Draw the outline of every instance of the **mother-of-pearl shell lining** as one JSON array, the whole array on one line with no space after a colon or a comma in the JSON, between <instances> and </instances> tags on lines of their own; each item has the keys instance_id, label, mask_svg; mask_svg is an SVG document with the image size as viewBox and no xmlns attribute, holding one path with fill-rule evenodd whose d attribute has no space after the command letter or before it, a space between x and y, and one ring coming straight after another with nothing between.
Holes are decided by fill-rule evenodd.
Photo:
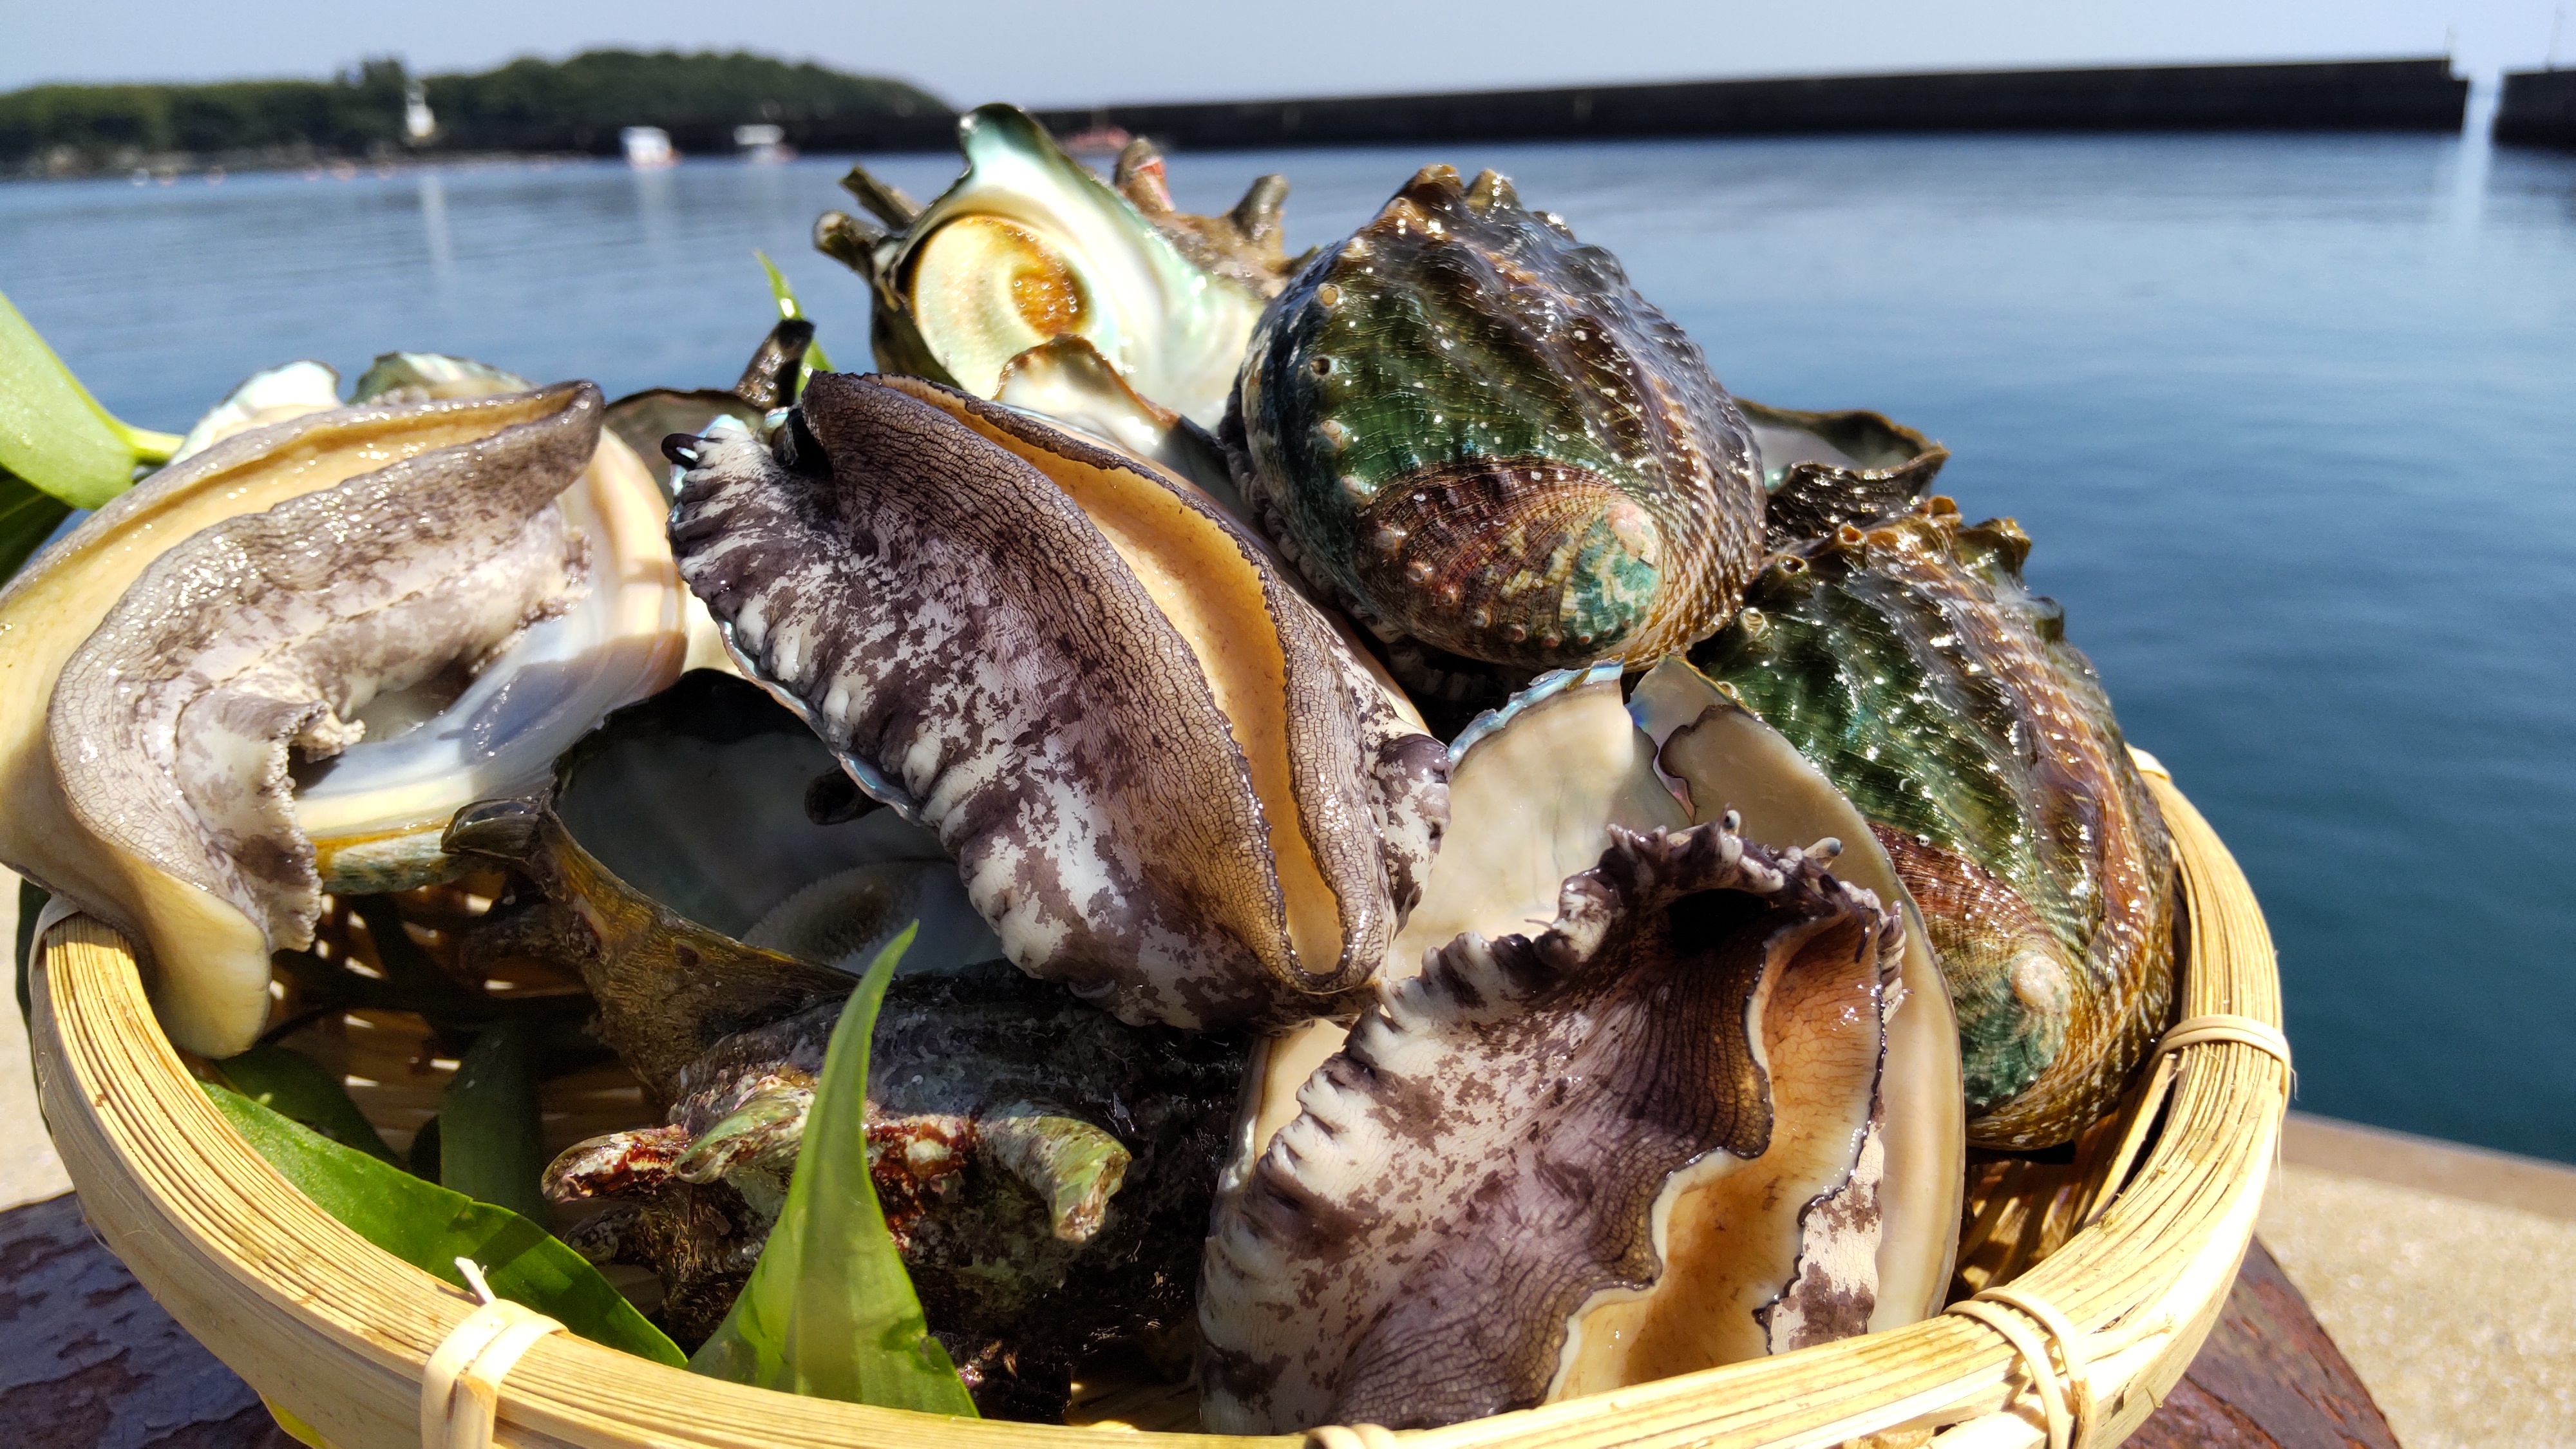
<instances>
[{"instance_id":1,"label":"mother-of-pearl shell lining","mask_svg":"<svg viewBox=\"0 0 2576 1449\"><path fill-rule=\"evenodd\" d=\"M1699 824L1734 811L1746 838L1779 848L1829 837L1842 843L1834 874L1906 909L1908 926L1888 1001L1882 1115L1874 1138L1883 1160L1882 1228L1877 1256L1879 1291L1870 1321L1872 1331L1898 1327L1939 1311L1946 1298L1957 1240L1964 1180L1965 1123L1957 1022L1918 910L1884 851L1853 804L1784 738L1737 705L1686 661L1674 655L1647 673L1630 695L1629 710L1658 751L1658 770L1678 788Z\"/></svg>"}]
</instances>

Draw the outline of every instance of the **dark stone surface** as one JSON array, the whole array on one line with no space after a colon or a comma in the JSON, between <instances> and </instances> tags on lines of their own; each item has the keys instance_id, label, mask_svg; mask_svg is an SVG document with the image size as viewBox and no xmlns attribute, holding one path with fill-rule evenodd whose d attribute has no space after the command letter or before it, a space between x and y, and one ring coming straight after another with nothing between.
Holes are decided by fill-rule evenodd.
<instances>
[{"instance_id":1,"label":"dark stone surface","mask_svg":"<svg viewBox=\"0 0 2576 1449\"><path fill-rule=\"evenodd\" d=\"M2194 1449L2198 1446L2240 1446L2244 1449L2398 1449L2398 1442L2369 1393L2313 1315L2304 1298L2258 1239L2252 1244L2220 1319L2197 1358L2162 1406L2127 1442L2129 1449Z\"/></svg>"},{"instance_id":2,"label":"dark stone surface","mask_svg":"<svg viewBox=\"0 0 2576 1449\"><path fill-rule=\"evenodd\" d=\"M251 1390L167 1316L118 1261L94 1238L70 1195L0 1213L0 1366L0 1438L19 1449L295 1449Z\"/></svg>"},{"instance_id":3,"label":"dark stone surface","mask_svg":"<svg viewBox=\"0 0 2576 1449\"><path fill-rule=\"evenodd\" d=\"M17 1449L295 1449L250 1389L173 1322L88 1230L71 1195L0 1213L0 1406L0 1436ZM2397 1449L2397 1442L2366 1390L2268 1253L2256 1242L2207 1345L2164 1405L2129 1441L2129 1449L2241 1446L2245 1449Z\"/></svg>"},{"instance_id":4,"label":"dark stone surface","mask_svg":"<svg viewBox=\"0 0 2576 1449\"><path fill-rule=\"evenodd\" d=\"M2381 129L2455 131L2462 125L2469 82L2453 76L2447 58L2397 60L1727 80L1506 91L1107 106L1039 111L1039 118L1059 135L1113 126L1180 148L1217 149L1658 136L1938 131Z\"/></svg>"}]
</instances>

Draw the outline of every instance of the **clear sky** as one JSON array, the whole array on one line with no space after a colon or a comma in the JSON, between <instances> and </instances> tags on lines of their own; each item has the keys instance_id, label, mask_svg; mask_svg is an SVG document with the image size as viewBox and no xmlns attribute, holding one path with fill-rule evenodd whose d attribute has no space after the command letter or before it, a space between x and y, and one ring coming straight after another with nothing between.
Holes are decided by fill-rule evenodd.
<instances>
[{"instance_id":1,"label":"clear sky","mask_svg":"<svg viewBox=\"0 0 2576 1449\"><path fill-rule=\"evenodd\" d=\"M593 46L749 49L908 78L961 105L997 98L1039 104L1467 88L1572 82L2105 63L2307 59L2451 53L2470 76L2541 65L2573 0L1770 0L1764 4L1681 0L1281 0L1255 6L1178 0L1083 4L1070 0L917 0L913 3L723 4L700 0L443 0L412 6L305 0L8 0L0 6L0 90L42 80L203 79L328 74L366 55L399 54L417 71L480 69L522 53L559 57ZM2576 64L2576 33L2559 38L2559 58Z\"/></svg>"}]
</instances>

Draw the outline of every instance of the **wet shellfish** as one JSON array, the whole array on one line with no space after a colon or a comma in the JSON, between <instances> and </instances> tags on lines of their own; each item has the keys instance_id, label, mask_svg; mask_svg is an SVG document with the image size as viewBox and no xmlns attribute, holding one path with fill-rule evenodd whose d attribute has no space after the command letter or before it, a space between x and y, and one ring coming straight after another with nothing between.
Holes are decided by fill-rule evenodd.
<instances>
[{"instance_id":1,"label":"wet shellfish","mask_svg":"<svg viewBox=\"0 0 2576 1449\"><path fill-rule=\"evenodd\" d=\"M1221 1432L1274 1432L1336 1422L1431 1427L1858 1332L1867 1327L1883 1165L1867 1147L1879 1100L1887 979L1902 917L1826 873L1830 853L1777 852L1744 841L1727 822L1641 836L1615 827L1598 866L1565 881L1555 921L1534 935L1463 935L1427 960L1421 977L1392 984L1298 1095L1303 1112L1219 1198L1201 1282L1203 1416Z\"/></svg>"},{"instance_id":2,"label":"wet shellfish","mask_svg":"<svg viewBox=\"0 0 2576 1449\"><path fill-rule=\"evenodd\" d=\"M1445 819L1446 754L1276 570L1265 549L1198 493L1143 462L1041 420L917 380L817 375L771 451L744 436L696 441L671 527L683 575L710 607L747 671L805 717L867 793L937 831L1014 963L1132 1021L1203 1027L1310 1016L1368 980L1419 891Z\"/></svg>"},{"instance_id":3,"label":"wet shellfish","mask_svg":"<svg viewBox=\"0 0 2576 1449\"><path fill-rule=\"evenodd\" d=\"M216 1057L247 1047L267 1014L270 949L307 943L322 891L387 891L441 879L456 867L438 846L448 815L474 796L525 785L607 708L667 684L681 663L680 600L649 477L627 449L599 435L601 399L587 383L529 393L319 411L226 438L115 500L0 592L0 671L12 703L0 716L0 771L7 799L0 854L29 878L134 934L153 952L155 1002L174 1041Z\"/></svg>"},{"instance_id":4,"label":"wet shellfish","mask_svg":"<svg viewBox=\"0 0 2576 1449\"><path fill-rule=\"evenodd\" d=\"M1276 301L1254 336L1223 436L1236 451L1237 478L1265 528L1313 582L1387 639L1409 638L1472 659L1536 670L1614 658L1640 668L1712 631L1729 616L1760 559L1764 496L1751 430L1690 339L1635 291L1607 251L1577 243L1556 218L1523 210L1509 184L1489 171L1465 187L1451 168L1425 168L1366 227L1306 267Z\"/></svg>"},{"instance_id":5,"label":"wet shellfish","mask_svg":"<svg viewBox=\"0 0 2576 1449\"><path fill-rule=\"evenodd\" d=\"M1063 335L1086 339L1141 394L1208 427L1216 424L1264 297L1253 286L1195 263L1122 196L1064 153L1032 116L1008 105L985 105L959 118L959 141L968 169L946 192L912 215L904 198L859 172L852 178L901 230L868 236L863 223L834 212L818 228L818 245L869 275L875 299L874 349L881 367L956 385L984 399L996 396L1004 367L1025 350Z\"/></svg>"},{"instance_id":6,"label":"wet shellfish","mask_svg":"<svg viewBox=\"0 0 2576 1449\"><path fill-rule=\"evenodd\" d=\"M2062 610L2021 583L2029 539L2008 519L1966 527L1948 498L1935 497L1896 517L1838 529L1774 557L1748 593L1745 613L1691 655L1718 684L1812 759L1865 815L1924 916L1958 1011L1972 1143L2025 1150L2062 1143L2110 1108L2123 1078L2165 1020L2172 1000L2173 861L2161 817L2129 755L2091 664L2064 637Z\"/></svg>"}]
</instances>

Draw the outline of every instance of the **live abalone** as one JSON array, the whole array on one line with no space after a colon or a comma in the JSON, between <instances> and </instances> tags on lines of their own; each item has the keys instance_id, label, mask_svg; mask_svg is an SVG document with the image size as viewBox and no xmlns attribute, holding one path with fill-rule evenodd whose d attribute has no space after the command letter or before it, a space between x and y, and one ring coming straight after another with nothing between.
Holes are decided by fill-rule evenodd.
<instances>
[{"instance_id":1,"label":"live abalone","mask_svg":"<svg viewBox=\"0 0 2576 1449\"><path fill-rule=\"evenodd\" d=\"M1882 940L1871 1028L1875 1098L1827 1087L1755 1036L1766 1074L1761 1092L1782 1123L1765 1148L1681 1198L1639 1294L1587 1310L1593 1343L1618 1348L1570 1356L1547 1396L1562 1397L1911 1322L1940 1307L1957 1233L1963 1144L1956 1034L1941 976L1911 929ZM1782 741L1753 749L1702 714L1724 697L1669 660L1623 702L1615 663L1545 677L1464 733L1454 747L1451 835L1382 975L1382 995L1413 989L1404 980L1471 944L1533 931L1557 913L1567 880L1643 833L1684 830L1694 817L1754 841L1807 841L1780 851L1853 871L1898 903L1903 891L1855 811ZM1262 1174L1309 1168L1315 1142L1281 1130L1305 1113L1340 1146L1350 1113L1335 1107L1329 1057L1346 1047L1340 1027L1321 1021L1262 1044L1226 1178L1228 1201L1253 1191ZM1265 1335L1255 1356L1328 1363L1345 1345L1328 1334L1319 1342ZM1458 1071L1439 1114L1443 1132L1475 1114L1487 1072ZM1809 1311L1794 1284L1802 1260L1820 1276L1833 1261L1835 1312ZM1309 1222L1340 1221L1349 1205L1319 1167ZM1779 1042L1806 1029L1781 995ZM1232 1303L1237 1339L1260 1311ZM1251 1415L1231 1422L1282 1427L1300 1421ZM1428 1180L1447 1164L1390 1168ZM1436 1133L1415 1145L1437 1157L1446 1138ZM1753 814L1740 821L1723 802L1741 799ZM1272 1227L1295 1215L1272 1205Z\"/></svg>"},{"instance_id":2,"label":"live abalone","mask_svg":"<svg viewBox=\"0 0 2576 1449\"><path fill-rule=\"evenodd\" d=\"M1855 1156L1878 1106L1886 988L1902 917L1826 873L1832 850L1776 852L1744 841L1724 822L1640 836L1615 827L1598 867L1566 880L1555 921L1537 935L1462 936L1427 960L1421 977L1393 984L1299 1094L1303 1112L1221 1198L1209 1235L1200 1299L1205 1420L1223 1432L1276 1432L1339 1422L1427 1428L1865 1330L1870 1296L1839 1276L1876 1253L1878 1164ZM1778 1176L1739 1194L1734 1177Z\"/></svg>"},{"instance_id":3,"label":"live abalone","mask_svg":"<svg viewBox=\"0 0 2576 1449\"><path fill-rule=\"evenodd\" d=\"M2064 1142L2103 1113L2170 1009L2174 866L2161 817L2128 753L2092 666L2064 637L2062 610L2021 582L2029 540L2009 519L1966 526L1948 498L1934 497L1895 516L1838 528L1775 556L1749 591L1743 614L1691 654L1709 676L1818 765L1864 814L1923 913L1959 1014L1971 1142L1999 1148L2041 1148Z\"/></svg>"},{"instance_id":4,"label":"live abalone","mask_svg":"<svg viewBox=\"0 0 2576 1449\"><path fill-rule=\"evenodd\" d=\"M1578 243L1555 216L1524 210L1507 181L1488 171L1466 186L1450 167L1426 167L1366 227L1307 266L1273 304L1253 338L1224 431L1246 499L1307 578L1387 639L1411 638L1458 656L1533 670L1616 658L1638 668L1709 633L1727 618L1760 559L1764 494L1750 429L1690 338L1636 292L1608 252Z\"/></svg>"},{"instance_id":5,"label":"live abalone","mask_svg":"<svg viewBox=\"0 0 2576 1449\"><path fill-rule=\"evenodd\" d=\"M269 950L307 943L323 890L383 891L439 879L454 868L437 844L448 815L474 795L527 783L609 706L660 688L679 668L679 599L649 477L623 446L599 437L600 398L586 383L523 394L326 410L230 436L113 501L0 593L0 665L10 685L0 757L8 799L0 857L53 892L125 929L151 948L155 1000L175 1041L220 1056L249 1045L268 1009Z\"/></svg>"},{"instance_id":6,"label":"live abalone","mask_svg":"<svg viewBox=\"0 0 2576 1449\"><path fill-rule=\"evenodd\" d=\"M1275 573L1267 551L1198 494L1145 463L1032 417L920 381L818 375L770 450L743 436L672 444L692 465L671 524L683 575L724 627L745 669L806 718L866 792L936 830L1013 962L1133 1021L1204 1027L1314 1015L1368 980L1419 891L1445 819L1446 753L1354 656L1320 613Z\"/></svg>"}]
</instances>

